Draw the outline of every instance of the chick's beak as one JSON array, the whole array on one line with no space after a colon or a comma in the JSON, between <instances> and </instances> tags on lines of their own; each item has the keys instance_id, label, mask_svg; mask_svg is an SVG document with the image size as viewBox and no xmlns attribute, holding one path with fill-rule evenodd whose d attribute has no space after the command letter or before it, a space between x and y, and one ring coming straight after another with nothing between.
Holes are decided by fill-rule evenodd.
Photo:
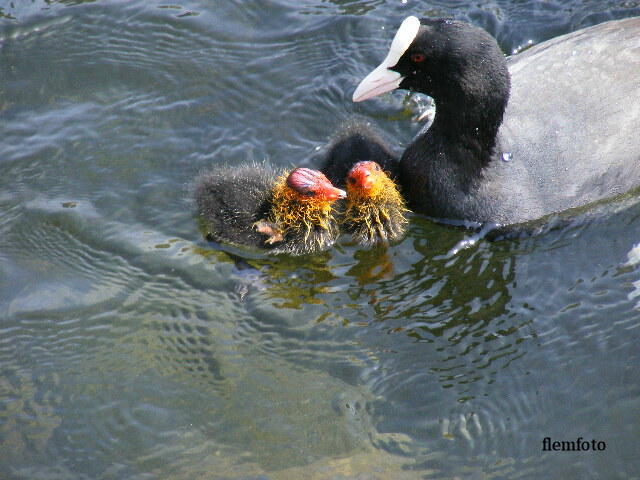
<instances>
[{"instance_id":1,"label":"chick's beak","mask_svg":"<svg viewBox=\"0 0 640 480\"><path fill-rule=\"evenodd\" d=\"M336 188L337 187L331 187L330 191L327 194L327 199L335 201L335 200L342 199L346 198L347 194L344 190Z\"/></svg>"},{"instance_id":2,"label":"chick's beak","mask_svg":"<svg viewBox=\"0 0 640 480\"><path fill-rule=\"evenodd\" d=\"M347 194L344 190L335 187L328 181L321 185L318 191L318 196L324 200L332 202L337 200L346 198Z\"/></svg>"}]
</instances>

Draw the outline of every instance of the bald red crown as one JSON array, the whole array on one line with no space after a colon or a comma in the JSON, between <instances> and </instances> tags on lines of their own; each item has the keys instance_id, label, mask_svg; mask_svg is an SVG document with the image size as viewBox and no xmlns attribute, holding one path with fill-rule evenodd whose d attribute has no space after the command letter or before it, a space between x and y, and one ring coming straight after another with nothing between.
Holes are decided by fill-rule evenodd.
<instances>
[{"instance_id":1,"label":"bald red crown","mask_svg":"<svg viewBox=\"0 0 640 480\"><path fill-rule=\"evenodd\" d=\"M302 195L327 201L334 201L346 197L346 192L333 186L327 178L322 172L307 168L301 167L293 170L287 178L287 185L292 189Z\"/></svg>"}]
</instances>

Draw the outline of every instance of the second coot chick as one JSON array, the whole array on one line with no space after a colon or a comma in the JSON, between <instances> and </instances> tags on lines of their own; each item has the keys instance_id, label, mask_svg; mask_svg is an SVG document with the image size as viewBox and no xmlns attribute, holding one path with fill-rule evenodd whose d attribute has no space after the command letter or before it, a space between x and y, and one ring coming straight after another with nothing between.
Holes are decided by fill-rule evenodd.
<instances>
[{"instance_id":1,"label":"second coot chick","mask_svg":"<svg viewBox=\"0 0 640 480\"><path fill-rule=\"evenodd\" d=\"M346 196L344 191L334 187L324 174L316 170L305 168L297 168L289 173L279 172L267 165L250 164L238 167L221 167L201 175L195 182L194 194L199 213L205 225L207 239L224 243L269 249L273 253L283 253L299 255L326 250L334 243L338 235L338 229L332 205L337 200Z\"/></svg>"},{"instance_id":2,"label":"second coot chick","mask_svg":"<svg viewBox=\"0 0 640 480\"><path fill-rule=\"evenodd\" d=\"M404 201L394 182L375 161L360 161L353 166L346 177L347 198L342 221L342 226L344 231L352 234L355 241L362 245L369 246L377 244L386 244L402 239L408 222L405 216L407 209Z\"/></svg>"}]
</instances>

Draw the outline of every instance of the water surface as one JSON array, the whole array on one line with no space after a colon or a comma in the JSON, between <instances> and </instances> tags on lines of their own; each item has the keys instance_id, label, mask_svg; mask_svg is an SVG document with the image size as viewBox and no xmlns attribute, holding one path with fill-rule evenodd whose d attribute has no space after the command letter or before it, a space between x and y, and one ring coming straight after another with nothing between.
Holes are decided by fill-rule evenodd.
<instances>
[{"instance_id":1,"label":"water surface","mask_svg":"<svg viewBox=\"0 0 640 480\"><path fill-rule=\"evenodd\" d=\"M381 59L397 25L407 14L453 16L479 24L496 36L505 52L516 52L529 45L601 21L640 14L638 2L618 1L271 1L182 2L142 1L46 2L0 2L0 415L0 477L10 479L84 479L487 478L639 478L640 404L640 206L632 196L532 238L480 242L453 255L451 249L474 233L413 216L406 240L387 249L363 250L345 241L327 253L301 258L271 257L208 244L201 237L188 194L190 181L201 171L216 164L266 160L280 166L315 166L330 136L355 114L373 123L398 151L419 131L420 102L399 92L357 105L349 101L356 83ZM593 439L606 442L605 452L542 452L543 438L558 440Z\"/></svg>"}]
</instances>

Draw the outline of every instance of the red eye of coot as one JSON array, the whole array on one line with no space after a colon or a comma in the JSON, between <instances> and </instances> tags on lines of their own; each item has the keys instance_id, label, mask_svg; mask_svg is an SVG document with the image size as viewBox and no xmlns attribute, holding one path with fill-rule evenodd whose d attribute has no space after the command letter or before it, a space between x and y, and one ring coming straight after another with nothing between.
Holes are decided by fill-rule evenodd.
<instances>
[{"instance_id":1,"label":"red eye of coot","mask_svg":"<svg viewBox=\"0 0 640 480\"><path fill-rule=\"evenodd\" d=\"M415 63L419 63L423 62L426 58L426 56L422 53L412 53L410 59Z\"/></svg>"}]
</instances>

